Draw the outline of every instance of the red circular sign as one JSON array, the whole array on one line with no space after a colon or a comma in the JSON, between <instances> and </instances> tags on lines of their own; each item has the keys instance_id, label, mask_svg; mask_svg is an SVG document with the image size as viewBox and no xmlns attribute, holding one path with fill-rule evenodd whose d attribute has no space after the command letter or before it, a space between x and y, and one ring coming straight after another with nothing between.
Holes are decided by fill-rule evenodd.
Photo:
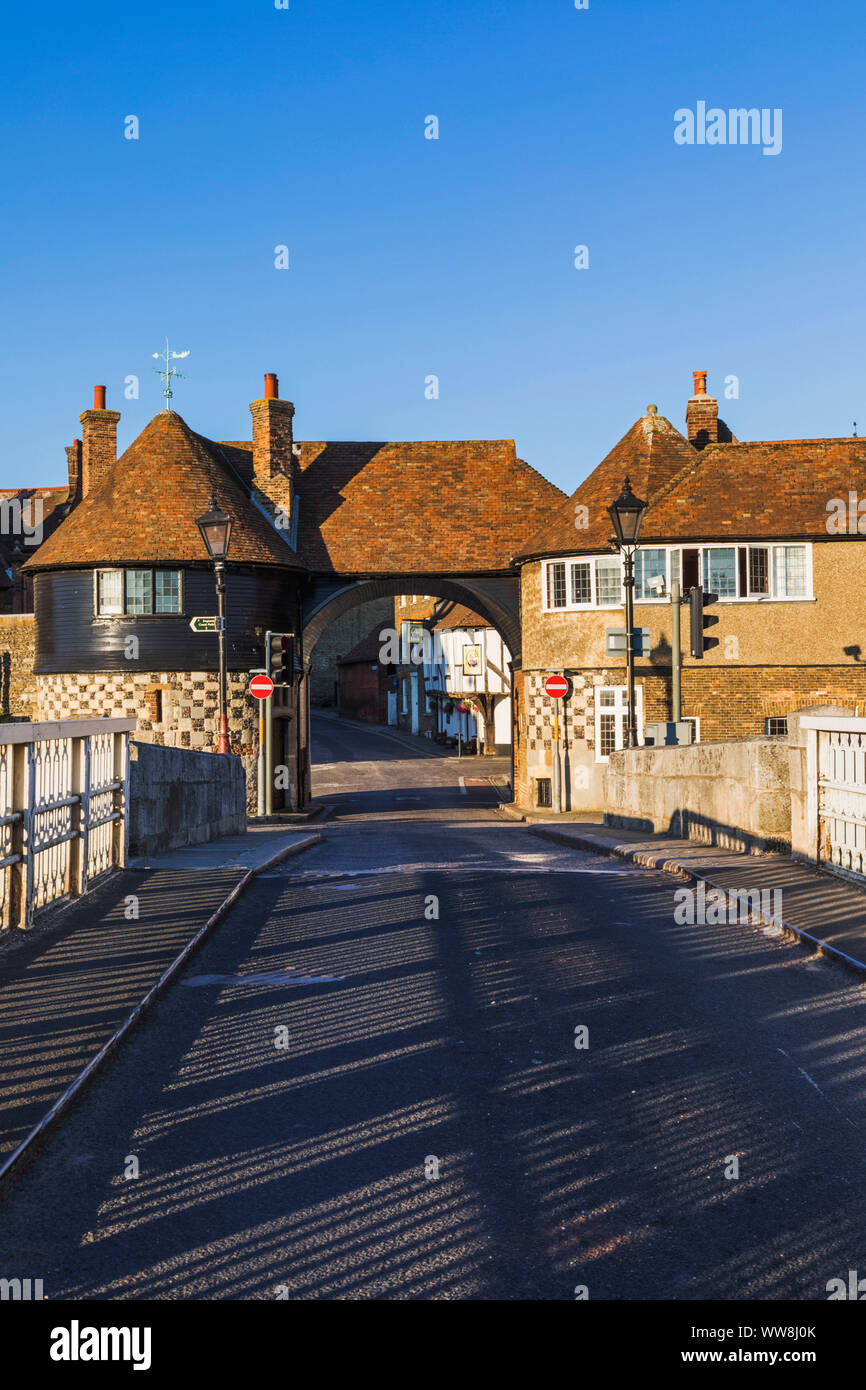
<instances>
[{"instance_id":1,"label":"red circular sign","mask_svg":"<svg viewBox=\"0 0 866 1390\"><path fill-rule=\"evenodd\" d=\"M253 677L250 682L248 688L250 693L257 699L263 700L272 695L274 688L274 683L270 677L265 674L260 674Z\"/></svg>"},{"instance_id":2,"label":"red circular sign","mask_svg":"<svg viewBox=\"0 0 866 1390\"><path fill-rule=\"evenodd\" d=\"M544 688L546 693L552 698L557 699L562 698L568 694L569 688L569 683L564 676L556 675L552 675L545 680Z\"/></svg>"}]
</instances>

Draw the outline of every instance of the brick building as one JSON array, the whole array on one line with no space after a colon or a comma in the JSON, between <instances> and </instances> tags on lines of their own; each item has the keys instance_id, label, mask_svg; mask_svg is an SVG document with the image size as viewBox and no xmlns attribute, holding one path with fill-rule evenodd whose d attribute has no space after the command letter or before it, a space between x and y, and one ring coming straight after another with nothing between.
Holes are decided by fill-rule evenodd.
<instances>
[{"instance_id":1,"label":"brick building","mask_svg":"<svg viewBox=\"0 0 866 1390\"><path fill-rule=\"evenodd\" d=\"M563 671L573 684L565 712L565 809L603 810L601 773L610 751L624 744L627 699L625 657L607 655L606 630L624 625L622 571L607 510L628 475L635 494L648 502L635 563L635 625L650 631L649 654L636 659L637 730L648 720L671 720L672 641L670 587L678 579L684 592L699 583L720 596L709 611L718 621L706 633L713 643L699 660L689 655L688 612L684 611L682 710L701 742L781 732L789 710L830 702L866 711L866 616L851 596L861 593L866 575L866 440L850 438L740 443L718 416L718 402L706 393L706 373L696 373L683 435L651 405L520 555L522 664L515 681L515 800L530 806L546 799L552 768L552 701L542 692L545 677Z\"/></svg>"},{"instance_id":2,"label":"brick building","mask_svg":"<svg viewBox=\"0 0 866 1390\"><path fill-rule=\"evenodd\" d=\"M118 413L106 408L104 387L96 387L93 408L81 414L82 437L67 449L69 483L59 522L21 569L35 596L35 660L29 713L39 719L115 714L136 716L140 740L214 750L217 735L218 649L216 635L190 631L191 616L215 614L214 576L195 520L214 502L232 518L231 549L226 567L228 712L231 749L245 760L249 806L254 806L258 707L246 691L250 669L263 666L265 631L293 633L300 667L275 720L276 762L290 773L283 805L298 806L308 798L310 673L316 647L334 625L363 604L381 605L414 587L469 605L519 649L518 580L511 561L564 496L517 456L513 441L294 442L292 403L280 398L276 376L268 374L263 397L251 403L252 440L219 442L197 433L171 409L156 416L119 459L116 453Z\"/></svg>"}]
</instances>

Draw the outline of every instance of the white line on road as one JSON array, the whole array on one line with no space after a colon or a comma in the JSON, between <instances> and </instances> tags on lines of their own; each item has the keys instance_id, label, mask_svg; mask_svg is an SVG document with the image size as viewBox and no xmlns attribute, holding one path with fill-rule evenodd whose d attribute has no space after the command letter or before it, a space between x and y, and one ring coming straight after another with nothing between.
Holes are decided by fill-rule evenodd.
<instances>
[{"instance_id":1,"label":"white line on road","mask_svg":"<svg viewBox=\"0 0 866 1390\"><path fill-rule=\"evenodd\" d=\"M462 775L458 777L459 788L462 795L467 795L467 789L465 783L465 779Z\"/></svg>"}]
</instances>

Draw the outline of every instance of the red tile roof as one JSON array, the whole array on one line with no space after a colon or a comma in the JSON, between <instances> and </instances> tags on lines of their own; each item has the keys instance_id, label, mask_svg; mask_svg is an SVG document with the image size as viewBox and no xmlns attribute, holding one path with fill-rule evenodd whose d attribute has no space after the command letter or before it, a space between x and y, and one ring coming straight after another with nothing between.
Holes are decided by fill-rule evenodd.
<instances>
[{"instance_id":1,"label":"red tile roof","mask_svg":"<svg viewBox=\"0 0 866 1390\"><path fill-rule=\"evenodd\" d=\"M561 506L564 494L516 456L513 440L492 441L438 441L391 443L321 442L300 444L299 519L301 556L310 569L361 574L400 570L406 573L479 572L504 569L556 507Z\"/></svg>"},{"instance_id":2,"label":"red tile roof","mask_svg":"<svg viewBox=\"0 0 866 1390\"><path fill-rule=\"evenodd\" d=\"M455 604L444 617L432 624L435 629L445 630L465 628L473 629L490 627L489 621L485 619L466 606L459 604Z\"/></svg>"},{"instance_id":3,"label":"red tile roof","mask_svg":"<svg viewBox=\"0 0 866 1390\"><path fill-rule=\"evenodd\" d=\"M619 494L626 474L630 477L632 489L638 497L648 500L692 463L699 462L702 456L665 417L648 414L636 422L571 496L535 534L521 553L526 556L544 554L606 549L613 533L607 507ZM648 513L644 523L645 531L649 518ZM577 520L587 524L578 527Z\"/></svg>"},{"instance_id":4,"label":"red tile roof","mask_svg":"<svg viewBox=\"0 0 866 1390\"><path fill-rule=\"evenodd\" d=\"M155 416L102 480L35 553L24 568L34 571L46 567L207 561L207 554L195 520L208 508L211 495L232 518L231 561L299 567L295 554L261 511L249 500L242 482L233 475L228 454L217 444L194 433L178 413L167 411Z\"/></svg>"},{"instance_id":5,"label":"red tile roof","mask_svg":"<svg viewBox=\"0 0 866 1390\"><path fill-rule=\"evenodd\" d=\"M835 498L846 500L850 489L866 499L866 439L856 438L715 443L698 452L664 417L650 414L637 421L555 515L552 523L540 528L522 557L608 550L613 530L606 508L618 495L625 475L629 475L634 493L650 503L643 522L640 542L762 538L827 537L828 502ZM585 508L586 528L574 524L584 515L578 508Z\"/></svg>"},{"instance_id":6,"label":"red tile roof","mask_svg":"<svg viewBox=\"0 0 866 1390\"><path fill-rule=\"evenodd\" d=\"M849 489L866 499L866 438L846 437L835 439L768 441L708 446L689 469L656 497L645 519L642 538L669 538L679 540L729 537L736 538L827 538L828 503L839 498L847 504Z\"/></svg>"}]
</instances>

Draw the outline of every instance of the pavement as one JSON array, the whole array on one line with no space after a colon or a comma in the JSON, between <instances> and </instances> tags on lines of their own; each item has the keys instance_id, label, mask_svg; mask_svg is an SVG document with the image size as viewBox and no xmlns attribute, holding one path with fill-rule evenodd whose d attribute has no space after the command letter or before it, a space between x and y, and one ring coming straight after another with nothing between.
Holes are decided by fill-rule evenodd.
<instances>
[{"instance_id":1,"label":"pavement","mask_svg":"<svg viewBox=\"0 0 866 1390\"><path fill-rule=\"evenodd\" d=\"M866 1237L866 994L851 973L760 923L682 924L673 907L682 882L660 869L538 835L537 828L502 819L492 783L468 778L447 759L408 756L389 737L315 718L313 791L329 811L323 843L261 873L2 1198L0 1273L41 1277L50 1300L492 1299L570 1301L585 1287L591 1300L826 1300L828 1281L862 1268Z\"/></svg>"},{"instance_id":2,"label":"pavement","mask_svg":"<svg viewBox=\"0 0 866 1390\"><path fill-rule=\"evenodd\" d=\"M531 826L534 833L553 842L591 852L611 855L694 882L700 881L727 894L737 891L765 896L751 898L754 918L771 928L789 935L858 972L866 972L866 890L842 877L777 854L742 854L699 842L600 825L555 825L548 822Z\"/></svg>"},{"instance_id":3,"label":"pavement","mask_svg":"<svg viewBox=\"0 0 866 1390\"><path fill-rule=\"evenodd\" d=\"M0 1165L6 1160L96 1056L184 948L209 921L249 871L258 869L280 852L318 841L310 832L253 828L245 835L130 862L129 867L27 932L5 931L0 952L0 1055L3 1061L0 1083Z\"/></svg>"}]
</instances>

